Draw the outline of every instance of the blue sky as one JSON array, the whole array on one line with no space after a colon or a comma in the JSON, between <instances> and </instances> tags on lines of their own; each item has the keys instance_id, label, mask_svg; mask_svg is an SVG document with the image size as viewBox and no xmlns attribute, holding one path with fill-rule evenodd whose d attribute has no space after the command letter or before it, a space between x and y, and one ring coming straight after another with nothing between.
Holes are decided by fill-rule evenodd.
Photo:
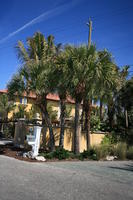
<instances>
[{"instance_id":1,"label":"blue sky","mask_svg":"<svg viewBox=\"0 0 133 200\"><path fill-rule=\"evenodd\" d=\"M92 38L92 42L95 43L98 49L107 48L112 54L118 66L122 66L128 64L133 65L133 1L131 0L0 0L1 5L0 8L0 89L5 88L7 83L15 72L17 71L19 64L16 51L15 46L18 40L26 41L26 38L31 36L37 31L41 31L46 37L50 34L54 34L56 43L64 43L62 44L71 43L77 45L83 43L87 43L88 35L88 30L86 23L89 17L91 17L93 24ZM133 66L131 66L130 71L130 77L133 72Z\"/></svg>"}]
</instances>

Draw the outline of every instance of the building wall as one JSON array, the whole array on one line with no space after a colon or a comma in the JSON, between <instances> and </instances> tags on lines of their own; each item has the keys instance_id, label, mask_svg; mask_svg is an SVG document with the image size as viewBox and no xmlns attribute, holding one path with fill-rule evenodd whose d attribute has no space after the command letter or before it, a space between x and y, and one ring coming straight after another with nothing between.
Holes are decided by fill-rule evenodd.
<instances>
[{"instance_id":1,"label":"building wall","mask_svg":"<svg viewBox=\"0 0 133 200\"><path fill-rule=\"evenodd\" d=\"M9 120L13 115L13 113L18 112L18 105L20 105L21 104L26 106L26 112L29 112L32 107L32 106L34 103L34 99L29 98L28 97L27 102L28 103L24 104L24 98L22 98L22 103L20 102L21 100L20 98L16 97L14 104L16 105L15 109L8 114L8 115Z\"/></svg>"},{"instance_id":2,"label":"building wall","mask_svg":"<svg viewBox=\"0 0 133 200\"><path fill-rule=\"evenodd\" d=\"M72 128L65 128L64 139L64 148L67 150L72 151L73 149L73 139L74 129ZM92 146L100 144L104 136L104 134L100 133L97 134L95 133L91 134L90 135L90 145ZM59 101L56 101L48 100L48 106L51 106L53 111L57 111L58 115L58 119L59 119L60 113L60 106ZM86 146L86 137L85 132L81 132L80 135L80 152L82 152L87 149ZM55 141L55 145L57 146L59 145L60 129L59 127L55 127L54 130ZM32 106L35 102L35 99L29 98L28 99L26 106L26 111L29 112L32 107ZM21 101L20 98L16 98L15 105L16 105L16 109L12 112L8 114L10 115L7 117L11 118L13 114L13 112L17 112L18 110L17 106L20 104L20 100L22 104L24 104L24 100L22 99ZM66 103L66 108L71 109L70 116L74 117L75 111L75 106L74 104ZM48 143L49 139L49 132L47 129L46 138L46 143ZM80 112L81 114L81 109Z\"/></svg>"},{"instance_id":3,"label":"building wall","mask_svg":"<svg viewBox=\"0 0 133 200\"><path fill-rule=\"evenodd\" d=\"M64 137L64 147L66 150L73 151L73 141L74 129L70 128L65 128ZM100 133L91 133L90 136L90 146L92 146L99 145L103 139L105 135L105 134L98 132ZM86 137L85 132L81 132L80 135L80 152L84 152L82 151L87 150L86 139ZM55 138L55 146L59 146L60 130L60 128L58 127L53 129ZM46 138L47 138L46 141L48 142L46 142L48 145L49 137L49 132L47 129Z\"/></svg>"},{"instance_id":4,"label":"building wall","mask_svg":"<svg viewBox=\"0 0 133 200\"><path fill-rule=\"evenodd\" d=\"M93 133L92 135L91 133L90 142L91 144L96 145L100 144L102 141L105 135L106 134L100 133Z\"/></svg>"},{"instance_id":5,"label":"building wall","mask_svg":"<svg viewBox=\"0 0 133 200\"><path fill-rule=\"evenodd\" d=\"M35 99L29 98L27 98L27 102L28 103L24 104L24 98L25 97L21 98L16 97L14 104L16 105L16 108L8 114L8 118L10 119L13 115L13 113L18 111L18 105L22 104L26 106L26 110L28 113L31 109L33 104L34 106L35 102ZM51 106L53 111L57 111L57 119L61 118L60 117L60 103L61 102L57 101L48 100L48 106ZM74 104L68 103L66 103L66 108L71 108L70 116L71 114L72 118L73 116L74 118L75 110Z\"/></svg>"}]
</instances>

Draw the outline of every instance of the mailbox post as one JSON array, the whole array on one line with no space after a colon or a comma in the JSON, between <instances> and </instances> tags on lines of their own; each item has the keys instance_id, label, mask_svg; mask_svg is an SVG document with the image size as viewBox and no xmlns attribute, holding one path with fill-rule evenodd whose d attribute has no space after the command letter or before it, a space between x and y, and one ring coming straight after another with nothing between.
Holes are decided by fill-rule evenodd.
<instances>
[{"instance_id":1,"label":"mailbox post","mask_svg":"<svg viewBox=\"0 0 133 200\"><path fill-rule=\"evenodd\" d=\"M32 157L34 157L38 156L39 149L40 145L40 139L41 131L42 127L37 125L35 126L34 127L34 135L33 136L29 135L27 135L27 140L28 144L32 146Z\"/></svg>"},{"instance_id":2,"label":"mailbox post","mask_svg":"<svg viewBox=\"0 0 133 200\"><path fill-rule=\"evenodd\" d=\"M36 136L35 137L35 145L33 147L33 155L34 157L38 156L38 153L40 145L40 136L42 127L38 126L34 126L34 131Z\"/></svg>"}]
</instances>

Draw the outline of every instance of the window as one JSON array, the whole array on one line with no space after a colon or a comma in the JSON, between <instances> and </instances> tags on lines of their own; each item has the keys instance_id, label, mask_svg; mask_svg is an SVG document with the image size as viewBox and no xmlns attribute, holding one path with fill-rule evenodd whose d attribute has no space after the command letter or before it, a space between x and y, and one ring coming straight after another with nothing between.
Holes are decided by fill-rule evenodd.
<instances>
[{"instance_id":1,"label":"window","mask_svg":"<svg viewBox=\"0 0 133 200\"><path fill-rule=\"evenodd\" d=\"M23 98L20 98L20 102L22 105L23 101Z\"/></svg>"},{"instance_id":2,"label":"window","mask_svg":"<svg viewBox=\"0 0 133 200\"><path fill-rule=\"evenodd\" d=\"M25 96L24 98L20 98L20 104L22 104L26 105L27 103L27 98Z\"/></svg>"},{"instance_id":3,"label":"window","mask_svg":"<svg viewBox=\"0 0 133 200\"><path fill-rule=\"evenodd\" d=\"M24 97L23 102L24 105L28 104L27 103L27 99L28 98Z\"/></svg>"}]
</instances>

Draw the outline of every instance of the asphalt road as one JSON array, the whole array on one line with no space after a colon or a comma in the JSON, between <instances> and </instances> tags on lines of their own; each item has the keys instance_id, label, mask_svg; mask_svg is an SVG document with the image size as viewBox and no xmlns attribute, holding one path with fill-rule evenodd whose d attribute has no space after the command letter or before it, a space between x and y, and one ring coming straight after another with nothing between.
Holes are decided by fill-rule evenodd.
<instances>
[{"instance_id":1,"label":"asphalt road","mask_svg":"<svg viewBox=\"0 0 133 200\"><path fill-rule=\"evenodd\" d=\"M117 162L119 161L111 162L93 162L89 161L79 162L68 162L34 163L30 163L13 159L4 156L0 156L0 200L65 200L129 200L133 200L133 162Z\"/></svg>"}]
</instances>

